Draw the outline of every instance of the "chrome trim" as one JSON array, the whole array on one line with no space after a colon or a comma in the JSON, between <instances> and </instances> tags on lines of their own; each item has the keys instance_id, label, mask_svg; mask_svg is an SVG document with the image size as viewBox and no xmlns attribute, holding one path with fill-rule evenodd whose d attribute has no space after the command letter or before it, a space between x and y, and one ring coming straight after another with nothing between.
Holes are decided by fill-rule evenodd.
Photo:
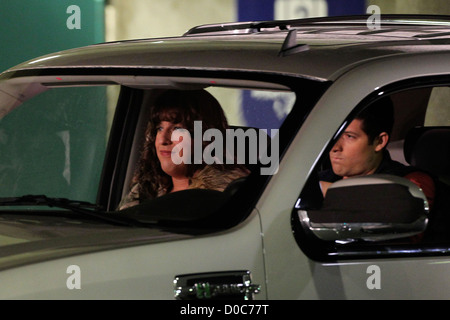
<instances>
[{"instance_id":1,"label":"chrome trim","mask_svg":"<svg viewBox=\"0 0 450 320\"><path fill-rule=\"evenodd\" d=\"M215 299L219 298L245 300L253 300L253 295L259 293L261 289L260 285L252 284L250 271L226 271L224 272L217 272L179 275L175 277L173 282L174 288L174 297L179 300L210 299Z\"/></svg>"}]
</instances>

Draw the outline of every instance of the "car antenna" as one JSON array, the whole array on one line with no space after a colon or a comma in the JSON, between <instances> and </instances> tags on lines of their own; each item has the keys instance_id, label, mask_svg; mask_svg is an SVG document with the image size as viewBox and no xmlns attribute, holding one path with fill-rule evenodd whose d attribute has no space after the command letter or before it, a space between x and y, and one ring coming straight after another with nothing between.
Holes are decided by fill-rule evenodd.
<instances>
[{"instance_id":1,"label":"car antenna","mask_svg":"<svg viewBox=\"0 0 450 320\"><path fill-rule=\"evenodd\" d=\"M309 50L309 45L305 44L297 44L297 30L294 29L289 31L284 41L281 49L278 55L278 56L283 57L305 51Z\"/></svg>"}]
</instances>

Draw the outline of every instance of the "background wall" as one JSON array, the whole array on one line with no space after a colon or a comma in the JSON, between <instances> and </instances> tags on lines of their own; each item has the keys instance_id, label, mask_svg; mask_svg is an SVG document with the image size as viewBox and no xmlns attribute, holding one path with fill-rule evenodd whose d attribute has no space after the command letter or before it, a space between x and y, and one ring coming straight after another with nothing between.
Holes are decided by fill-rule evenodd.
<instances>
[{"instance_id":1,"label":"background wall","mask_svg":"<svg viewBox=\"0 0 450 320\"><path fill-rule=\"evenodd\" d=\"M367 0L367 6L372 5L378 5L381 10L381 14L395 13L414 14L429 14L450 15L450 0Z\"/></svg>"},{"instance_id":2,"label":"background wall","mask_svg":"<svg viewBox=\"0 0 450 320\"><path fill-rule=\"evenodd\" d=\"M0 0L0 72L19 63L45 54L104 41L105 37L104 22L104 0Z\"/></svg>"},{"instance_id":3,"label":"background wall","mask_svg":"<svg viewBox=\"0 0 450 320\"><path fill-rule=\"evenodd\" d=\"M234 9L235 0L109 0L106 4L106 11L107 39L110 40L122 39L173 36L182 34L194 25L218 22L236 21L236 13Z\"/></svg>"},{"instance_id":4,"label":"background wall","mask_svg":"<svg viewBox=\"0 0 450 320\"><path fill-rule=\"evenodd\" d=\"M331 15L360 14L366 13L366 0L107 0L106 5L106 40L135 39L150 37L177 36L182 34L193 26L205 24L226 22L300 18Z\"/></svg>"}]
</instances>

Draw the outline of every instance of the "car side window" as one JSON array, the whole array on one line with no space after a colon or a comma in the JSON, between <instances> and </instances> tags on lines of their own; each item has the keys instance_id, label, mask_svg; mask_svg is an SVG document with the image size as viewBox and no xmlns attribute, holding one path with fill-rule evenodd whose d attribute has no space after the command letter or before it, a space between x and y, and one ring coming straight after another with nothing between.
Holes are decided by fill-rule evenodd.
<instances>
[{"instance_id":1,"label":"car side window","mask_svg":"<svg viewBox=\"0 0 450 320\"><path fill-rule=\"evenodd\" d=\"M155 214L175 207L185 218L194 220L199 211L193 209L191 190L197 189L198 204L208 209L204 216L210 215L238 203L237 198L246 199L241 201L238 210L234 210L237 221L241 221L251 210L250 204L253 199L243 194L252 192L248 186L255 180L269 179L278 170L281 127L294 108L297 94L288 87L274 88L259 87L243 88L239 86L235 88L228 83L227 87L211 86L206 89L188 90L172 89L168 90L150 89L142 91L143 96L136 125L131 130L135 130L129 158L124 173L125 178L123 183L117 184L121 195L115 199L113 208L118 212L134 214L149 202L156 204L165 201L169 203L159 209L145 210ZM177 150L169 140L176 127L181 127L180 132L184 129L186 139L181 139L185 144L177 144ZM184 170L183 179L186 184L175 190L172 177L179 173L173 171L179 166ZM228 227L230 223L226 220L234 221L230 215L222 215L224 219L216 219L207 223ZM204 190L219 192L223 202L213 200L213 196ZM187 155L184 159L177 158L180 154ZM173 202L171 193L178 200ZM175 166L174 160L181 160ZM175 216L169 215L173 221Z\"/></svg>"},{"instance_id":2,"label":"car side window","mask_svg":"<svg viewBox=\"0 0 450 320\"><path fill-rule=\"evenodd\" d=\"M293 211L293 226L297 241L304 251L317 259L325 259L329 257L362 255L369 256L391 255L409 247L417 248L418 253L425 247L432 248L450 242L450 209L448 197L450 193L450 88L446 86L423 86L394 92L373 99L366 105L357 107L354 117L347 119L347 125L330 144L314 169ZM388 129L391 115L393 119L392 131ZM371 121L379 124L379 128L374 127ZM392 106L392 116L387 110ZM402 190L409 190L402 196ZM387 137L383 136L382 132L387 132Z\"/></svg>"}]
</instances>

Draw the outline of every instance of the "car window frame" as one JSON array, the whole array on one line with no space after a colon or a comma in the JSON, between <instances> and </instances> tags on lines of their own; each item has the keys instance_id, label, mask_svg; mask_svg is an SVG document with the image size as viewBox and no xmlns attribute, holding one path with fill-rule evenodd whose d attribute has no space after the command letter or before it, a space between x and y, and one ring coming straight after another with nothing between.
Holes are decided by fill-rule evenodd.
<instances>
[{"instance_id":1,"label":"car window frame","mask_svg":"<svg viewBox=\"0 0 450 320\"><path fill-rule=\"evenodd\" d=\"M296 94L296 100L291 111L286 117L278 131L282 133L279 140L280 147L279 160L281 162L284 154L307 115L317 101L329 86L331 82L325 81L317 81L296 76L260 73L256 72L252 73L235 71L220 72L216 71L181 70L177 72L168 69L166 74L161 70L157 70L156 75L185 76L204 78L241 79L260 81L284 85ZM140 89L124 88L119 97L116 113L111 131L119 131L111 135L105 160L105 170L103 174L104 179L99 190L99 203L110 211L114 211L121 199L126 178L131 148L136 132L135 128L141 113L140 107L134 108L133 115L127 116L127 107L126 98L121 102L120 97ZM232 202L222 208L217 214L223 214L230 215L230 212L236 212L235 217L228 222L224 222L218 229L227 229L244 220L252 211L271 177L251 174L247 179L240 191L235 194ZM174 224L170 230L176 232L179 227ZM306 93L301 101L298 97L304 92ZM195 233L202 232L195 229ZM121 148L117 145L127 146ZM145 75L151 76L152 72Z\"/></svg>"},{"instance_id":2,"label":"car window frame","mask_svg":"<svg viewBox=\"0 0 450 320\"><path fill-rule=\"evenodd\" d=\"M447 242L442 244L436 243L411 243L407 244L395 243L395 241L386 241L382 243L374 242L367 242L356 245L347 246L344 244L337 244L332 241L326 241L318 239L311 231L304 228L299 220L297 212L302 205L306 209L311 206L315 206L323 200L321 193L318 176L319 167L327 156L329 151L335 143L345 128L355 117L361 110L382 96L389 96L396 93L414 89L450 86L450 75L439 75L437 76L428 76L416 77L391 83L377 88L363 99L353 108L344 121L337 129L326 146L324 146L322 153L318 155L318 160L311 169L308 177L304 186L300 192L298 199L291 212L291 226L295 240L301 251L314 261L325 262L334 262L338 260L367 259L446 256L450 256L450 236Z\"/></svg>"}]
</instances>

